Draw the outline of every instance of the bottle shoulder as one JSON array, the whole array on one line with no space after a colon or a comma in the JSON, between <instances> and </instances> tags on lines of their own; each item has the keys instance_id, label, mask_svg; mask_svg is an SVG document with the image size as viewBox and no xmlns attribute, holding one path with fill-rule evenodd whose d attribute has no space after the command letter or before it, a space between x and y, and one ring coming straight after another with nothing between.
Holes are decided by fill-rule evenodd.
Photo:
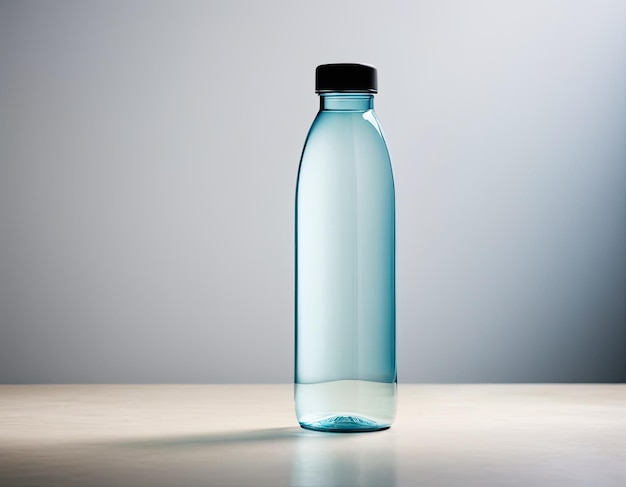
<instances>
[{"instance_id":1,"label":"bottle shoulder","mask_svg":"<svg viewBox=\"0 0 626 487\"><path fill-rule=\"evenodd\" d=\"M319 113L311 127L303 149L298 172L298 186L302 185L302 178L309 185L324 187L328 185L331 177L338 184L342 181L346 184L357 179L364 188L368 184L374 187L384 187L393 192L393 175L389 153L380 127L373 111L363 112Z\"/></svg>"},{"instance_id":2,"label":"bottle shoulder","mask_svg":"<svg viewBox=\"0 0 626 487\"><path fill-rule=\"evenodd\" d=\"M381 133L380 124L373 109L365 111L320 111L316 116L311 126L311 130L333 130L351 127L356 130L363 131L370 131L372 129L380 135Z\"/></svg>"},{"instance_id":3,"label":"bottle shoulder","mask_svg":"<svg viewBox=\"0 0 626 487\"><path fill-rule=\"evenodd\" d=\"M363 112L333 111L319 111L312 124L305 143L304 152L313 146L335 147L356 144L361 146L376 147L388 155L386 143L378 120L373 109Z\"/></svg>"}]
</instances>

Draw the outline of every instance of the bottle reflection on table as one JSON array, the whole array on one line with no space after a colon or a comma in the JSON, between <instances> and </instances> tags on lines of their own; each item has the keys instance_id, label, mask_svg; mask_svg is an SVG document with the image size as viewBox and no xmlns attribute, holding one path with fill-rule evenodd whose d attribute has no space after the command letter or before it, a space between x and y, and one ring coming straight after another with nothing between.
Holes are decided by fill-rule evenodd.
<instances>
[{"instance_id":1,"label":"bottle reflection on table","mask_svg":"<svg viewBox=\"0 0 626 487\"><path fill-rule=\"evenodd\" d=\"M396 487L395 438L393 429L379 432L366 434L362 433L342 434L333 433L303 432L296 441L290 487L314 487L349 486L353 485L377 487Z\"/></svg>"}]
</instances>

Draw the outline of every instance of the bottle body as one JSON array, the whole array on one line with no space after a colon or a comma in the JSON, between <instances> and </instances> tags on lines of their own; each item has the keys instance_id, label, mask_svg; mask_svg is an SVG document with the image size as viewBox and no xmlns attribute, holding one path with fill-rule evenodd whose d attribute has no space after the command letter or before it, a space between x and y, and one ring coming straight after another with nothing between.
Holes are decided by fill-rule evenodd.
<instances>
[{"instance_id":1,"label":"bottle body","mask_svg":"<svg viewBox=\"0 0 626 487\"><path fill-rule=\"evenodd\" d=\"M301 426L311 429L337 431L371 431L389 427L394 419L396 406L395 311L395 203L393 179L388 151L373 109L373 96L369 94L331 93L321 96L321 108L309 132L300 164L296 195L296 344L295 383L296 413Z\"/></svg>"}]
</instances>

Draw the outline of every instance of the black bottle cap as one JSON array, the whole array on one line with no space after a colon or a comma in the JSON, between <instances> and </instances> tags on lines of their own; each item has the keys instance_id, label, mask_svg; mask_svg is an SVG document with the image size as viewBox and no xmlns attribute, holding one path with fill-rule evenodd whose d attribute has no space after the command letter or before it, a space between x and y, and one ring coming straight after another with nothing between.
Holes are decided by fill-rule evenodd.
<instances>
[{"instance_id":1,"label":"black bottle cap","mask_svg":"<svg viewBox=\"0 0 626 487\"><path fill-rule=\"evenodd\" d=\"M377 71L375 67L367 65L350 63L338 63L319 65L316 69L316 93L336 91L351 92L362 92L377 93Z\"/></svg>"}]
</instances>

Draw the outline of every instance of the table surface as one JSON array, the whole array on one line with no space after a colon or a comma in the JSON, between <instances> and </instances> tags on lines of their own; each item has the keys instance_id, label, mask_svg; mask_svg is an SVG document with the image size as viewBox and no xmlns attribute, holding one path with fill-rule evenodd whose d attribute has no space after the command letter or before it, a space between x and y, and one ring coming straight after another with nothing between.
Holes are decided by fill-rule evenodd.
<instances>
[{"instance_id":1,"label":"table surface","mask_svg":"<svg viewBox=\"0 0 626 487\"><path fill-rule=\"evenodd\" d=\"M398 417L392 428L381 432L348 434L312 432L298 427L293 410L293 386L289 385L0 385L0 486L282 486L520 486L626 486L626 385L399 385Z\"/></svg>"}]
</instances>

